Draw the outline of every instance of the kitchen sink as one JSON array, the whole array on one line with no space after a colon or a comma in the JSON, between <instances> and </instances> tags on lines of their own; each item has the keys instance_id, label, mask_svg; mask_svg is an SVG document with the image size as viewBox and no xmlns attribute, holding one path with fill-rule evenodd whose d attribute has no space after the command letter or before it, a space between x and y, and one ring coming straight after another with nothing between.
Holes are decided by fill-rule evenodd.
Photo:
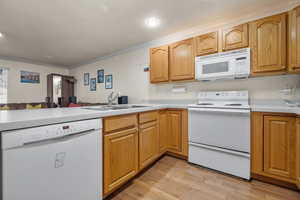
<instances>
[{"instance_id":1,"label":"kitchen sink","mask_svg":"<svg viewBox=\"0 0 300 200\"><path fill-rule=\"evenodd\" d=\"M91 110L102 111L117 110L121 110L135 108L142 108L149 107L151 106L139 105L113 105L111 106L107 106L95 107L91 107L83 108L81 109Z\"/></svg>"}]
</instances>

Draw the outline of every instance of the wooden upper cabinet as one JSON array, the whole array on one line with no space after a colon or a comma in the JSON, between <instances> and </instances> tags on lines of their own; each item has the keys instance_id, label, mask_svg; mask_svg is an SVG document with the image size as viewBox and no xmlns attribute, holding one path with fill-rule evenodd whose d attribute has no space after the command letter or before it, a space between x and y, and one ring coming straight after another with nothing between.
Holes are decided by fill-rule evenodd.
<instances>
[{"instance_id":1,"label":"wooden upper cabinet","mask_svg":"<svg viewBox=\"0 0 300 200\"><path fill-rule=\"evenodd\" d=\"M265 73L277 73L284 72L286 69L286 18L287 20L286 13L277 15L261 19L250 23L250 46L252 50L252 74L257 75Z\"/></svg>"},{"instance_id":2,"label":"wooden upper cabinet","mask_svg":"<svg viewBox=\"0 0 300 200\"><path fill-rule=\"evenodd\" d=\"M191 39L184 40L170 45L170 78L172 81L183 80L190 80L194 79L194 73L195 69L194 65L195 61L194 50L194 45L192 37Z\"/></svg>"},{"instance_id":3,"label":"wooden upper cabinet","mask_svg":"<svg viewBox=\"0 0 300 200\"><path fill-rule=\"evenodd\" d=\"M297 149L296 158L297 168L296 173L297 171L296 178L297 176L296 180L296 183L299 189L300 189L300 118L298 118L297 121L297 146L296 144Z\"/></svg>"},{"instance_id":4,"label":"wooden upper cabinet","mask_svg":"<svg viewBox=\"0 0 300 200\"><path fill-rule=\"evenodd\" d=\"M264 151L264 172L273 176L281 177L292 180L295 180L295 176L296 140L296 136L295 123L296 119L293 117L271 116L264 116L264 135L263 139Z\"/></svg>"},{"instance_id":5,"label":"wooden upper cabinet","mask_svg":"<svg viewBox=\"0 0 300 200\"><path fill-rule=\"evenodd\" d=\"M248 28L248 24L243 24L231 28L225 29L222 30L222 50L225 51L237 49L241 48L245 48L249 46Z\"/></svg>"},{"instance_id":6,"label":"wooden upper cabinet","mask_svg":"<svg viewBox=\"0 0 300 200\"><path fill-rule=\"evenodd\" d=\"M132 129L126 130L104 135L104 194L109 194L127 181L131 178L135 176L138 171L138 131L137 127Z\"/></svg>"},{"instance_id":7,"label":"wooden upper cabinet","mask_svg":"<svg viewBox=\"0 0 300 200\"><path fill-rule=\"evenodd\" d=\"M168 122L169 140L168 145L169 143L169 148L172 152L172 150L176 152L181 152L182 148L182 112L180 111L168 111Z\"/></svg>"},{"instance_id":8,"label":"wooden upper cabinet","mask_svg":"<svg viewBox=\"0 0 300 200\"><path fill-rule=\"evenodd\" d=\"M167 45L165 46L163 46L155 48L151 48L150 51L150 79L151 83L166 82L169 80L169 46Z\"/></svg>"},{"instance_id":9,"label":"wooden upper cabinet","mask_svg":"<svg viewBox=\"0 0 300 200\"><path fill-rule=\"evenodd\" d=\"M300 6L289 12L289 54L288 52L289 58L289 71L292 72L300 72Z\"/></svg>"},{"instance_id":10,"label":"wooden upper cabinet","mask_svg":"<svg viewBox=\"0 0 300 200\"><path fill-rule=\"evenodd\" d=\"M209 33L202 35L198 36L194 38L196 47L196 56L199 56L208 54L217 53L218 51L218 32L211 32L213 33Z\"/></svg>"}]
</instances>

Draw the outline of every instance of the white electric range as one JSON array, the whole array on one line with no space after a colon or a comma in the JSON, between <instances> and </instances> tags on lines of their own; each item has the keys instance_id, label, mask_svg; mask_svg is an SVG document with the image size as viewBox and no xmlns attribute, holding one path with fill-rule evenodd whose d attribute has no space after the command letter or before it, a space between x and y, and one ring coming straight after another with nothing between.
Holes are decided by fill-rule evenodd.
<instances>
[{"instance_id":1,"label":"white electric range","mask_svg":"<svg viewBox=\"0 0 300 200\"><path fill-rule=\"evenodd\" d=\"M236 176L246 179L250 179L250 111L248 91L227 91L225 92L200 92L198 95L198 104L189 105L189 162Z\"/></svg>"}]
</instances>

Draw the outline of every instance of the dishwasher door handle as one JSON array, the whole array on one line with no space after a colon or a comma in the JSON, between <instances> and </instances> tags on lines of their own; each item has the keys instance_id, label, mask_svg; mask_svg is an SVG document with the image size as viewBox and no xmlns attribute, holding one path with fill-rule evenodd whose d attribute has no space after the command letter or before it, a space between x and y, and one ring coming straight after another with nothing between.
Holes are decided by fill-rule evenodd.
<instances>
[{"instance_id":1,"label":"dishwasher door handle","mask_svg":"<svg viewBox=\"0 0 300 200\"><path fill-rule=\"evenodd\" d=\"M92 130L89 130L75 134L65 136L61 137L51 138L37 141L25 143L22 145L15 147L5 149L5 150L9 150L23 148L30 148L45 145L61 143L70 141L77 138L93 133L97 130L94 129L90 129Z\"/></svg>"}]
</instances>

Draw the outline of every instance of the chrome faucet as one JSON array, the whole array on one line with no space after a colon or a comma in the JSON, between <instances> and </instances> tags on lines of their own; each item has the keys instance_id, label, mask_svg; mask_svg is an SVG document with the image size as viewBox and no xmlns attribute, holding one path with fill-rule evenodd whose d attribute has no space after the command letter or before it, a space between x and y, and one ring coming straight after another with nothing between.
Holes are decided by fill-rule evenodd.
<instances>
[{"instance_id":1,"label":"chrome faucet","mask_svg":"<svg viewBox=\"0 0 300 200\"><path fill-rule=\"evenodd\" d=\"M114 92L111 92L107 99L108 101L108 105L111 106L115 100L119 97L119 93L117 93L114 97Z\"/></svg>"}]
</instances>

